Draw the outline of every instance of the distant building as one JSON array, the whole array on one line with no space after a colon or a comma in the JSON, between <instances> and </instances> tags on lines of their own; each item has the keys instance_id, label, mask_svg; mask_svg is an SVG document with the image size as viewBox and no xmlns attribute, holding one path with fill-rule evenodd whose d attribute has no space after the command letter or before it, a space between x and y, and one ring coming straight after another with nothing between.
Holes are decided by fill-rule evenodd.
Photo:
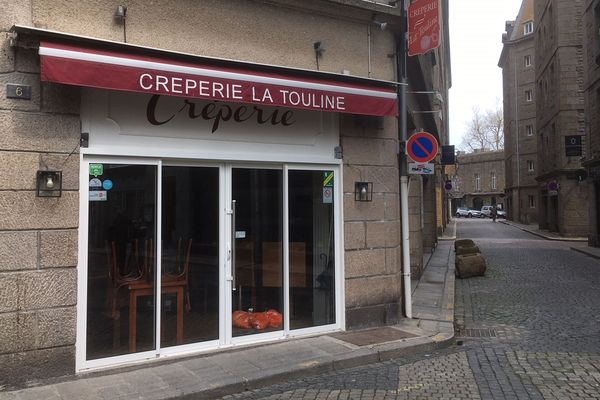
<instances>
[{"instance_id":1,"label":"distant building","mask_svg":"<svg viewBox=\"0 0 600 400\"><path fill-rule=\"evenodd\" d=\"M498 65L503 71L504 146L506 178L506 193L505 204L509 219L524 223L534 223L538 221L538 184L535 179L538 172L535 79L535 38L534 0L523 0L520 10L515 21L506 21L506 32L502 35L503 48Z\"/></svg>"},{"instance_id":2,"label":"distant building","mask_svg":"<svg viewBox=\"0 0 600 400\"><path fill-rule=\"evenodd\" d=\"M586 141L587 145L586 158L583 164L587 169L588 176L589 208L589 244L596 247L600 246L600 129L600 0L586 0L583 14L584 43L585 97L586 124L588 128Z\"/></svg>"},{"instance_id":3,"label":"distant building","mask_svg":"<svg viewBox=\"0 0 600 400\"><path fill-rule=\"evenodd\" d=\"M452 213L456 213L456 208L463 206L479 210L485 205L491 205L496 204L504 206L505 172L504 151L479 151L467 154L459 153L457 157L457 166L455 174L450 176L453 186L450 195L452 199Z\"/></svg>"},{"instance_id":4,"label":"distant building","mask_svg":"<svg viewBox=\"0 0 600 400\"><path fill-rule=\"evenodd\" d=\"M535 167L540 190L539 219L540 228L560 233L564 236L587 236L589 221L588 204L588 188L581 180L582 159L585 155L585 143L586 120L584 110L584 81L583 60L585 55L582 45L582 16L584 8L584 0L536 0L534 9L535 31L535 80L536 128L538 143L538 163ZM577 152L577 143L581 144Z\"/></svg>"}]
</instances>

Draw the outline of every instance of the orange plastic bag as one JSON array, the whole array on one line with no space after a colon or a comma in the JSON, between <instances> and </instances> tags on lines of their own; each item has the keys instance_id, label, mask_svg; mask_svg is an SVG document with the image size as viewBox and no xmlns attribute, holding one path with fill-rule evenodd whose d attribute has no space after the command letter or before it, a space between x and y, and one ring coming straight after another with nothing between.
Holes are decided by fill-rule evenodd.
<instances>
[{"instance_id":1,"label":"orange plastic bag","mask_svg":"<svg viewBox=\"0 0 600 400\"><path fill-rule=\"evenodd\" d=\"M250 323L253 328L257 330L263 330L269 327L269 318L266 313L262 313L260 312L258 313L251 313L250 316Z\"/></svg>"},{"instance_id":2,"label":"orange plastic bag","mask_svg":"<svg viewBox=\"0 0 600 400\"><path fill-rule=\"evenodd\" d=\"M278 328L282 326L283 318L281 313L274 309L269 309L266 313L267 316L269 320L269 324L271 327Z\"/></svg>"},{"instance_id":3,"label":"orange plastic bag","mask_svg":"<svg viewBox=\"0 0 600 400\"><path fill-rule=\"evenodd\" d=\"M234 311L232 315L233 326L238 328L247 329L251 329L252 327L251 323L250 322L250 314L247 312L237 310L239 311Z\"/></svg>"}]
</instances>

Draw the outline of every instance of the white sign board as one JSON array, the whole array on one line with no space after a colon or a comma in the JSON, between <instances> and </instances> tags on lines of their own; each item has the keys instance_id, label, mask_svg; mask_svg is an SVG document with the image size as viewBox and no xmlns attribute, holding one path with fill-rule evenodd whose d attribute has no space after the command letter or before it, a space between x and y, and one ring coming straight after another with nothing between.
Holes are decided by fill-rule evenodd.
<instances>
[{"instance_id":1,"label":"white sign board","mask_svg":"<svg viewBox=\"0 0 600 400\"><path fill-rule=\"evenodd\" d=\"M340 163L335 157L334 149L339 143L338 115L333 113L219 102L214 102L166 96L152 96L135 93L84 89L82 103L82 129L90 134L89 148L82 149L83 153L136 156L216 160L224 160L324 163Z\"/></svg>"},{"instance_id":2,"label":"white sign board","mask_svg":"<svg viewBox=\"0 0 600 400\"><path fill-rule=\"evenodd\" d=\"M409 174L424 175L433 175L435 171L435 167L434 163L408 163L408 170Z\"/></svg>"}]
</instances>

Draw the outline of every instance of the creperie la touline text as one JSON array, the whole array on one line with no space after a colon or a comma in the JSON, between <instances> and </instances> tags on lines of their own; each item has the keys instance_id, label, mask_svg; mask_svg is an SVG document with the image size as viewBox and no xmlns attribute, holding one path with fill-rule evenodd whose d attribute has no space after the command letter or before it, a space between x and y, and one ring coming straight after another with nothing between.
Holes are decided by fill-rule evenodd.
<instances>
[{"instance_id":1,"label":"creperie la touline text","mask_svg":"<svg viewBox=\"0 0 600 400\"><path fill-rule=\"evenodd\" d=\"M335 111L345 111L345 97L341 96L321 93L310 90L293 90L273 87L261 84L247 84L194 79L190 78L176 77L147 73L142 73L139 78L139 85L145 91L156 93L176 95L225 101L239 101L279 106L297 107Z\"/></svg>"}]
</instances>

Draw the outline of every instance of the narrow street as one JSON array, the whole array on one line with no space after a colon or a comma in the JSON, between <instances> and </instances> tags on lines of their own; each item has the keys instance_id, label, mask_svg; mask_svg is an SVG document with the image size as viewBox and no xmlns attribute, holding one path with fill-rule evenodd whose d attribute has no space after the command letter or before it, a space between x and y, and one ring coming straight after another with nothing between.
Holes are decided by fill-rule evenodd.
<instances>
[{"instance_id":1,"label":"narrow street","mask_svg":"<svg viewBox=\"0 0 600 400\"><path fill-rule=\"evenodd\" d=\"M488 267L485 277L456 280L456 345L441 351L327 374L303 380L293 381L231 396L225 399L598 399L600 395L600 262L571 250L568 243L544 240L502 223L494 223L487 219L460 219L457 225L457 237L474 239L487 259Z\"/></svg>"}]
</instances>

